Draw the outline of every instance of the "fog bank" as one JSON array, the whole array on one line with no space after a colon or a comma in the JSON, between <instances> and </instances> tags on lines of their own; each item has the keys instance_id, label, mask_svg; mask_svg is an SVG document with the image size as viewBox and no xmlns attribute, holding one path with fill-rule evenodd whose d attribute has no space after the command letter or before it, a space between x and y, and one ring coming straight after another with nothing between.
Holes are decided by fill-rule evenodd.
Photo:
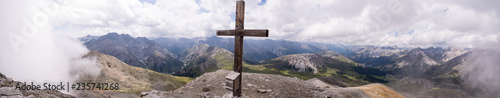
<instances>
[{"instance_id":1,"label":"fog bank","mask_svg":"<svg viewBox=\"0 0 500 98\"><path fill-rule=\"evenodd\" d=\"M12 78L16 81L40 83L65 82L72 82L82 74L99 75L100 69L95 58L82 59L82 56L88 53L89 51L82 43L75 38L68 37L64 34L54 33L54 29L58 29L51 24L58 19L52 18L57 15L58 7L62 3L58 1L40 0L16 0L14 1L8 1L0 3L0 22L0 27L2 27L0 30L0 72Z\"/></svg>"}]
</instances>

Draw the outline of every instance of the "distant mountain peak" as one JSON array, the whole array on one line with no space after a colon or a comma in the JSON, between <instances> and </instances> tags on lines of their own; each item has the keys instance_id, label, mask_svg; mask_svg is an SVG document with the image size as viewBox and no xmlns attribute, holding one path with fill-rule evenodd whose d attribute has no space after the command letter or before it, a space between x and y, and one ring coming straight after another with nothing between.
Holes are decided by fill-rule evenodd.
<instances>
[{"instance_id":1,"label":"distant mountain peak","mask_svg":"<svg viewBox=\"0 0 500 98\"><path fill-rule=\"evenodd\" d=\"M135 39L133 37L127 34L119 34L115 32L110 32L112 33L109 33L105 35L101 36L102 37L112 39L117 39L126 40L130 40Z\"/></svg>"},{"instance_id":2,"label":"distant mountain peak","mask_svg":"<svg viewBox=\"0 0 500 98\"><path fill-rule=\"evenodd\" d=\"M106 54L114 56L126 63L131 65L140 67L154 70L163 73L169 73L174 72L180 69L184 65L181 61L177 59L177 56L170 52L166 49L160 46L155 42L148 39L144 37L140 37L134 38L127 34L120 34L112 32L91 41L86 42L85 44L89 50L97 51Z\"/></svg>"},{"instance_id":3,"label":"distant mountain peak","mask_svg":"<svg viewBox=\"0 0 500 98\"><path fill-rule=\"evenodd\" d=\"M277 67L276 68L282 67L289 68L288 70L291 70L299 72L311 72L318 73L318 68L323 67L323 65L324 65L322 60L323 60L321 56L311 53L305 53L301 54L296 54L286 55L272 60L274 60L283 62L283 64L278 64L273 67Z\"/></svg>"},{"instance_id":4,"label":"distant mountain peak","mask_svg":"<svg viewBox=\"0 0 500 98\"><path fill-rule=\"evenodd\" d=\"M429 57L435 61L437 62L442 60L443 59L443 55L445 52L445 50L440 47L428 47L430 48L423 49L424 53Z\"/></svg>"},{"instance_id":5,"label":"distant mountain peak","mask_svg":"<svg viewBox=\"0 0 500 98\"><path fill-rule=\"evenodd\" d=\"M437 65L438 63L426 55L427 54L423 51L424 50L420 48L417 48L413 49L406 55L399 59L402 59L396 63L401 67L408 66L417 64L417 65L421 66L422 64L431 65Z\"/></svg>"},{"instance_id":6,"label":"distant mountain peak","mask_svg":"<svg viewBox=\"0 0 500 98\"><path fill-rule=\"evenodd\" d=\"M393 64L391 68L396 68L392 70L396 73L393 74L404 75L420 75L434 66L438 65L440 63L438 63L426 55L426 53L420 48L417 48L413 49L405 55L397 60L395 64Z\"/></svg>"}]
</instances>

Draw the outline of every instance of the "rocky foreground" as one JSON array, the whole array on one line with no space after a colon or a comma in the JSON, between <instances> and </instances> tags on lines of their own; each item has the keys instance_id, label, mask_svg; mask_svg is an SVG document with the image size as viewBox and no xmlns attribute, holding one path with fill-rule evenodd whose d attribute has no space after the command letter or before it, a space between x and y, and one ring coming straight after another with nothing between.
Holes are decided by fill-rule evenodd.
<instances>
[{"instance_id":1,"label":"rocky foreground","mask_svg":"<svg viewBox=\"0 0 500 98\"><path fill-rule=\"evenodd\" d=\"M306 81L296 78L288 77L277 75L250 73L243 73L242 92L243 97L248 97L252 98L259 97L289 97L306 98L315 97L313 98L322 97L338 97L342 98L346 97L353 98L399 98L404 97L385 85L377 83L356 87L351 87L343 88L325 83L316 79L313 79ZM141 93L141 97L149 98L166 97L182 98L205 97L221 97L225 98L232 97L232 93L224 88L225 84L225 76L231 71L222 69L215 72L206 73L185 85L173 91L157 91L155 90Z\"/></svg>"},{"instance_id":2,"label":"rocky foreground","mask_svg":"<svg viewBox=\"0 0 500 98\"><path fill-rule=\"evenodd\" d=\"M1 73L0 74L0 98L74 98L74 96L68 95L60 92L56 90L15 90L15 87L19 82L21 86L23 83L16 81L12 80L12 79L7 77Z\"/></svg>"}]
</instances>

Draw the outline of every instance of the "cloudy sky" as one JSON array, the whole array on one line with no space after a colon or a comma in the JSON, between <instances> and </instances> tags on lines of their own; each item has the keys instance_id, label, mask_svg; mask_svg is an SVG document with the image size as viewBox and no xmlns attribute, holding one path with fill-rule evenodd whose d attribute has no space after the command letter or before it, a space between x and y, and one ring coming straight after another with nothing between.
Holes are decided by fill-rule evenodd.
<instances>
[{"instance_id":1,"label":"cloudy sky","mask_svg":"<svg viewBox=\"0 0 500 98\"><path fill-rule=\"evenodd\" d=\"M24 81L38 81L53 80L72 81L76 76L66 74L80 68L81 72L96 73L93 67L86 66L92 64L93 60L80 59L89 51L76 38L88 35L103 35L109 32L116 32L137 37L141 36L150 38L165 37L208 37L215 36L216 30L225 29L234 29L235 5L237 0L81 0L0 0L0 72L17 80ZM472 48L478 47L499 50L500 32L500 0L368 0L364 1L356 0L245 0L246 4L245 13L245 29L269 29L269 39L340 44L390 46L410 47L453 46ZM491 70L481 71L477 76L492 76L480 79L488 80L497 79L495 71L497 59L483 60L477 62L487 62L488 64L479 63L476 65L489 65L478 68ZM496 58L500 52L494 52L492 56L486 56L482 58Z\"/></svg>"},{"instance_id":2,"label":"cloudy sky","mask_svg":"<svg viewBox=\"0 0 500 98\"><path fill-rule=\"evenodd\" d=\"M373 45L394 45L412 47L447 46L474 47L476 43L498 42L500 34L500 1L494 0L369 0L246 0L245 19L245 29L270 29L269 39L280 39L296 41L331 43L340 44ZM2 0L0 14L1 25L4 30L0 33L7 36L9 32L19 35L23 32L25 21L32 22L34 17L41 20L47 19L48 25L39 28L46 28L51 32L76 37L81 37L87 35L101 35L111 32L125 33L134 36L144 36L149 38L164 37L206 37L215 36L215 31L221 29L234 29L235 0L38 0L34 1L12 0Z\"/></svg>"}]
</instances>

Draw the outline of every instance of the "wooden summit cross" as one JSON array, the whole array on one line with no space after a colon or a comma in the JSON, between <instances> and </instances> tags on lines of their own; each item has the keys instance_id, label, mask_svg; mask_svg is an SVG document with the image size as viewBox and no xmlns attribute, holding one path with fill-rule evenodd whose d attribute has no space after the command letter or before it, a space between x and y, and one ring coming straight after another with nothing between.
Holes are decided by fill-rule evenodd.
<instances>
[{"instance_id":1,"label":"wooden summit cross","mask_svg":"<svg viewBox=\"0 0 500 98\"><path fill-rule=\"evenodd\" d=\"M244 29L244 16L245 2L242 0L238 0L236 3L236 13L235 30L217 30L217 36L235 36L234 65L234 71L227 75L226 78L227 79L226 84L228 90L232 90L233 92L233 96L241 96L241 88L242 68L242 64L243 44L243 40L244 36L268 37L268 30L266 29Z\"/></svg>"}]
</instances>

